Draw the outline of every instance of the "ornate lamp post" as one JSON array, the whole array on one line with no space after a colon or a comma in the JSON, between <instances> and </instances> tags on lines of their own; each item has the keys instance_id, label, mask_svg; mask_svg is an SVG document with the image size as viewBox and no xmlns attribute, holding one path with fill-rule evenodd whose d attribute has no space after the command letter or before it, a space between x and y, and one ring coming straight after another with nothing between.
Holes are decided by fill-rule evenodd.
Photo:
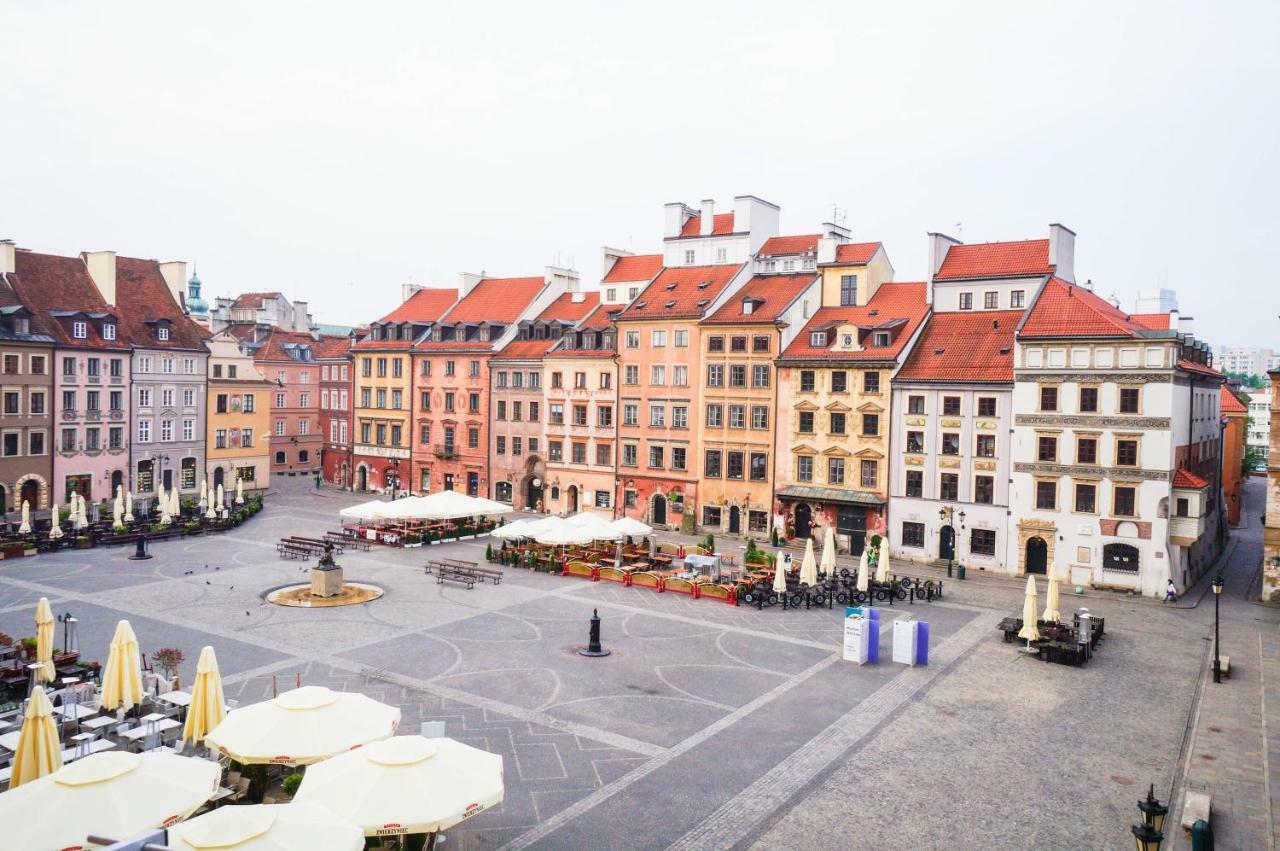
<instances>
[{"instance_id":1,"label":"ornate lamp post","mask_svg":"<svg viewBox=\"0 0 1280 851\"><path fill-rule=\"evenodd\" d=\"M1158 851L1163 839L1162 829L1165 817L1168 812L1168 808L1160 803L1154 796L1154 787L1152 783L1146 800L1137 802L1143 823L1130 827L1135 840L1137 851Z\"/></svg>"},{"instance_id":2,"label":"ornate lamp post","mask_svg":"<svg viewBox=\"0 0 1280 851\"><path fill-rule=\"evenodd\" d=\"M939 509L939 516L940 520L945 521L947 527L951 530L950 547L948 554L947 573L949 579L953 574L953 563L956 546L956 542L954 522L956 513L954 507L948 506ZM965 512L961 509L959 516L962 526L966 517Z\"/></svg>"},{"instance_id":3,"label":"ornate lamp post","mask_svg":"<svg viewBox=\"0 0 1280 851\"><path fill-rule=\"evenodd\" d=\"M1219 646L1219 602L1224 586L1223 577L1219 574L1214 579L1212 585L1215 602L1215 628L1213 674L1214 683L1221 683L1221 668Z\"/></svg>"},{"instance_id":4,"label":"ornate lamp post","mask_svg":"<svg viewBox=\"0 0 1280 851\"><path fill-rule=\"evenodd\" d=\"M391 475L389 476L392 489L391 498L393 502L396 498L396 493L400 478L399 475L401 462L399 458L393 458L389 464L389 468Z\"/></svg>"}]
</instances>

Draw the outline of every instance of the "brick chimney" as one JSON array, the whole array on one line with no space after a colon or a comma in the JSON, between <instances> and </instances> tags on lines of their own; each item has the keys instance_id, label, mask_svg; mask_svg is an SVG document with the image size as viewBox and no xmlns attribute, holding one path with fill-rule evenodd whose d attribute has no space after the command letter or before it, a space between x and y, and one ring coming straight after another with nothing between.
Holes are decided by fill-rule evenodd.
<instances>
[{"instance_id":1,"label":"brick chimney","mask_svg":"<svg viewBox=\"0 0 1280 851\"><path fill-rule=\"evenodd\" d=\"M160 272L178 307L185 313L186 309L185 298L186 293L187 269L187 261L166 261L158 264Z\"/></svg>"}]
</instances>

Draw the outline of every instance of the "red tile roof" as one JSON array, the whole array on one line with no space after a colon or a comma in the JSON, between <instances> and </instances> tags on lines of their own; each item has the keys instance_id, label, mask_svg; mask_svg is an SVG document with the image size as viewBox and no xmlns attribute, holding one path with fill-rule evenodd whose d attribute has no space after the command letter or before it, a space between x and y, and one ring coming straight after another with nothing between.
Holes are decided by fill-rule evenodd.
<instances>
[{"instance_id":1,"label":"red tile roof","mask_svg":"<svg viewBox=\"0 0 1280 851\"><path fill-rule=\"evenodd\" d=\"M1045 239L1022 241L951 245L935 278L937 280L1036 276L1052 274L1055 268L1049 264L1049 241Z\"/></svg>"},{"instance_id":2,"label":"red tile roof","mask_svg":"<svg viewBox=\"0 0 1280 851\"><path fill-rule=\"evenodd\" d=\"M84 339L72 339L69 326L51 315L51 311L78 311L88 313L108 312L118 316L118 311L104 301L81 258L42 254L18 249L15 259L16 273L7 277L15 292L26 307L39 316L45 329L60 345L101 349L127 350L129 345L122 330L118 331L117 339L109 341L102 339L94 322L88 322L88 336Z\"/></svg>"},{"instance_id":3,"label":"red tile roof","mask_svg":"<svg viewBox=\"0 0 1280 851\"><path fill-rule=\"evenodd\" d=\"M982 382L1012 382L1014 337L1022 311L992 311L983 313L960 312L936 313L930 316L918 341L895 380Z\"/></svg>"},{"instance_id":4,"label":"red tile roof","mask_svg":"<svg viewBox=\"0 0 1280 851\"><path fill-rule=\"evenodd\" d=\"M764 256L809 253L816 252L820 234L807 234L809 235L786 236L776 236L767 240L760 248L758 254Z\"/></svg>"},{"instance_id":5,"label":"red tile roof","mask_svg":"<svg viewBox=\"0 0 1280 851\"><path fill-rule=\"evenodd\" d=\"M711 235L719 236L733 233L734 213L714 214ZM701 235L700 228L701 215L694 215L687 220L683 226L679 238L697 237Z\"/></svg>"},{"instance_id":6,"label":"red tile roof","mask_svg":"<svg viewBox=\"0 0 1280 851\"><path fill-rule=\"evenodd\" d=\"M1224 413L1247 413L1247 407L1225 384L1220 387L1220 410Z\"/></svg>"},{"instance_id":7,"label":"red tile roof","mask_svg":"<svg viewBox=\"0 0 1280 851\"><path fill-rule=\"evenodd\" d=\"M310 334L298 332L290 332L277 329L273 329L263 341L261 346L254 354L255 361L302 363L286 354L286 344L297 344L311 347L313 358L317 356L318 341L312 338Z\"/></svg>"},{"instance_id":8,"label":"red tile roof","mask_svg":"<svg viewBox=\"0 0 1280 851\"><path fill-rule=\"evenodd\" d=\"M1049 337L1136 337L1140 331L1149 330L1134 321L1124 312L1090 290L1053 277L1046 283L1032 305L1018 334L1019 339Z\"/></svg>"},{"instance_id":9,"label":"red tile roof","mask_svg":"<svg viewBox=\"0 0 1280 851\"><path fill-rule=\"evenodd\" d=\"M468 294L443 316L441 321L447 323L470 322L490 322L504 324L514 323L547 283L542 276L513 278L484 278Z\"/></svg>"},{"instance_id":10,"label":"red tile roof","mask_svg":"<svg viewBox=\"0 0 1280 851\"><path fill-rule=\"evenodd\" d=\"M619 316L619 320L694 318L702 315L704 311L743 267L739 265L720 265L716 266L666 267Z\"/></svg>"},{"instance_id":11,"label":"red tile roof","mask_svg":"<svg viewBox=\"0 0 1280 851\"><path fill-rule=\"evenodd\" d=\"M343 335L323 335L313 345L313 350L317 359L345 359L352 347L350 337Z\"/></svg>"},{"instance_id":12,"label":"red tile roof","mask_svg":"<svg viewBox=\"0 0 1280 851\"><path fill-rule=\"evenodd\" d=\"M537 319L546 321L557 320L576 322L589 314L600 303L600 293L596 291L582 292L582 301L573 301L574 293L563 293L555 300L539 315Z\"/></svg>"},{"instance_id":13,"label":"red tile roof","mask_svg":"<svg viewBox=\"0 0 1280 851\"><path fill-rule=\"evenodd\" d=\"M244 293L237 297L233 303L232 307L237 308L261 308L265 300L272 300L278 298L284 298L283 294L279 292L258 292L256 293Z\"/></svg>"},{"instance_id":14,"label":"red tile roof","mask_svg":"<svg viewBox=\"0 0 1280 851\"><path fill-rule=\"evenodd\" d=\"M713 314L703 321L709 324L757 324L774 322L804 289L817 279L813 273L786 275L756 275ZM759 300L749 315L742 312L743 302L747 297Z\"/></svg>"},{"instance_id":15,"label":"red tile roof","mask_svg":"<svg viewBox=\"0 0 1280 851\"><path fill-rule=\"evenodd\" d=\"M1173 485L1176 488L1181 488L1200 489L1208 486L1208 481L1184 468L1178 468L1174 474Z\"/></svg>"},{"instance_id":16,"label":"red tile roof","mask_svg":"<svg viewBox=\"0 0 1280 851\"><path fill-rule=\"evenodd\" d=\"M1170 313L1156 313L1154 314L1133 314L1129 317L1131 321L1144 328L1151 330L1177 330L1170 327Z\"/></svg>"},{"instance_id":17,"label":"red tile roof","mask_svg":"<svg viewBox=\"0 0 1280 851\"><path fill-rule=\"evenodd\" d=\"M577 325L580 330L608 330L613 324L610 313L621 310L621 306L600 304Z\"/></svg>"},{"instance_id":18,"label":"red tile roof","mask_svg":"<svg viewBox=\"0 0 1280 851\"><path fill-rule=\"evenodd\" d=\"M559 341L559 337L551 339L512 340L494 356L494 360L519 360L540 359L553 346Z\"/></svg>"},{"instance_id":19,"label":"red tile roof","mask_svg":"<svg viewBox=\"0 0 1280 851\"><path fill-rule=\"evenodd\" d=\"M878 361L895 360L928 312L925 296L926 284L922 282L882 284L867 305L860 307L837 306L820 308L779 360L871 360ZM865 329L883 328L892 331L891 345L887 347L866 347L859 351L833 351L830 346L816 347L811 345L811 331L839 325L855 325Z\"/></svg>"},{"instance_id":20,"label":"red tile roof","mask_svg":"<svg viewBox=\"0 0 1280 851\"><path fill-rule=\"evenodd\" d=\"M383 323L416 322L422 323L437 321L458 299L458 289L420 289L397 308L378 321Z\"/></svg>"},{"instance_id":21,"label":"red tile roof","mask_svg":"<svg viewBox=\"0 0 1280 851\"><path fill-rule=\"evenodd\" d=\"M602 283L627 283L649 281L661 270L663 258L661 254L625 256L618 259L602 279Z\"/></svg>"},{"instance_id":22,"label":"red tile roof","mask_svg":"<svg viewBox=\"0 0 1280 851\"><path fill-rule=\"evenodd\" d=\"M867 264L883 244L878 242L852 243L846 243L838 245L836 251L836 263L847 264Z\"/></svg>"},{"instance_id":23,"label":"red tile roof","mask_svg":"<svg viewBox=\"0 0 1280 851\"><path fill-rule=\"evenodd\" d=\"M1180 359L1177 364L1178 368L1217 378L1224 378L1223 374L1219 371L1209 366L1186 359Z\"/></svg>"},{"instance_id":24,"label":"red tile roof","mask_svg":"<svg viewBox=\"0 0 1280 851\"><path fill-rule=\"evenodd\" d=\"M135 347L158 349L204 349L203 340L209 336L209 332L189 319L181 310L163 276L158 261L116 256L116 286L121 330ZM156 335L155 320L167 320L169 324L168 340L159 340Z\"/></svg>"}]
</instances>

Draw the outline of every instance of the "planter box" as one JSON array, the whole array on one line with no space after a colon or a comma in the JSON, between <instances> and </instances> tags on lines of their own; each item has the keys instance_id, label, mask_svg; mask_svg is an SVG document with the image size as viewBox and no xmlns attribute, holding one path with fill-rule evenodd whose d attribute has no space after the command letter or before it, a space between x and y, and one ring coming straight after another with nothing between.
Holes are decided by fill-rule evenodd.
<instances>
[{"instance_id":1,"label":"planter box","mask_svg":"<svg viewBox=\"0 0 1280 851\"><path fill-rule=\"evenodd\" d=\"M423 546L422 542L418 542L414 543L406 543L404 548L418 548Z\"/></svg>"},{"instance_id":2,"label":"planter box","mask_svg":"<svg viewBox=\"0 0 1280 851\"><path fill-rule=\"evenodd\" d=\"M472 540L476 538L476 535L465 535L467 536L462 536L456 539L460 541L463 540Z\"/></svg>"}]
</instances>

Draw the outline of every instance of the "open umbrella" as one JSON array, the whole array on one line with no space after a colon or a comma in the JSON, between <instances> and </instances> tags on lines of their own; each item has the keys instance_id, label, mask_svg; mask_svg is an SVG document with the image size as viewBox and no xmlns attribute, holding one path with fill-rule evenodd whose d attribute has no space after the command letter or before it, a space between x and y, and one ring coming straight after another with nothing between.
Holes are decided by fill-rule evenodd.
<instances>
[{"instance_id":1,"label":"open umbrella","mask_svg":"<svg viewBox=\"0 0 1280 851\"><path fill-rule=\"evenodd\" d=\"M314 804L334 815L348 819L362 829L366 836L431 833L443 830L502 802L504 794L502 757L446 738L427 739L420 736L403 736L380 741L309 767L296 796L297 802Z\"/></svg>"},{"instance_id":2,"label":"open umbrella","mask_svg":"<svg viewBox=\"0 0 1280 851\"><path fill-rule=\"evenodd\" d=\"M62 767L62 751L58 736L57 726L53 717L53 706L43 688L37 687L32 692L26 706L13 761L10 789L56 771Z\"/></svg>"},{"instance_id":3,"label":"open umbrella","mask_svg":"<svg viewBox=\"0 0 1280 851\"><path fill-rule=\"evenodd\" d=\"M225 806L167 828L167 846L182 851L212 849L242 851L360 851L364 846L364 833L351 822L340 818L315 805L303 803Z\"/></svg>"},{"instance_id":4,"label":"open umbrella","mask_svg":"<svg viewBox=\"0 0 1280 851\"><path fill-rule=\"evenodd\" d=\"M527 537L527 531L529 524L529 520L517 520L505 524L492 530L490 536L502 540L516 540Z\"/></svg>"},{"instance_id":5,"label":"open umbrella","mask_svg":"<svg viewBox=\"0 0 1280 851\"><path fill-rule=\"evenodd\" d=\"M54 616L47 598L40 597L35 614L37 645L37 661L43 666L37 673L38 680L45 682L50 682L54 680L56 671L53 661L53 647L55 624Z\"/></svg>"},{"instance_id":6,"label":"open umbrella","mask_svg":"<svg viewBox=\"0 0 1280 851\"><path fill-rule=\"evenodd\" d=\"M652 527L636 519L624 516L612 521L608 524L612 530L623 536L647 536L653 533Z\"/></svg>"},{"instance_id":7,"label":"open umbrella","mask_svg":"<svg viewBox=\"0 0 1280 851\"><path fill-rule=\"evenodd\" d=\"M364 520L377 519L383 516L381 512L389 506L388 502L380 500L370 500L370 501L339 510L340 517L347 519Z\"/></svg>"},{"instance_id":8,"label":"open umbrella","mask_svg":"<svg viewBox=\"0 0 1280 851\"><path fill-rule=\"evenodd\" d=\"M822 555L820 563L821 569L824 574L829 577L834 576L836 568L836 548L835 535L833 527L829 525L826 528Z\"/></svg>"},{"instance_id":9,"label":"open umbrella","mask_svg":"<svg viewBox=\"0 0 1280 851\"><path fill-rule=\"evenodd\" d=\"M1041 618L1045 621L1051 623L1061 623L1061 617L1059 609L1059 586L1056 567L1056 563L1049 568L1045 607Z\"/></svg>"},{"instance_id":10,"label":"open umbrella","mask_svg":"<svg viewBox=\"0 0 1280 851\"><path fill-rule=\"evenodd\" d=\"M127 711L142 701L142 686L140 654L137 638L128 620L120 620L110 645L108 659L102 674L101 706L108 710L122 709Z\"/></svg>"},{"instance_id":11,"label":"open umbrella","mask_svg":"<svg viewBox=\"0 0 1280 851\"><path fill-rule=\"evenodd\" d=\"M869 557L868 548L864 545L859 561L856 586L859 591L867 592L869 587Z\"/></svg>"},{"instance_id":12,"label":"open umbrella","mask_svg":"<svg viewBox=\"0 0 1280 851\"><path fill-rule=\"evenodd\" d=\"M205 735L205 743L236 760L248 764L313 764L373 741L394 735L400 720L400 709L379 702L360 693L334 691L320 686L305 686L282 693L273 699L232 710L220 725Z\"/></svg>"},{"instance_id":13,"label":"open umbrella","mask_svg":"<svg viewBox=\"0 0 1280 851\"><path fill-rule=\"evenodd\" d=\"M133 505L133 499L131 491L125 491L125 512L124 519L126 523L130 523L134 522Z\"/></svg>"},{"instance_id":14,"label":"open umbrella","mask_svg":"<svg viewBox=\"0 0 1280 851\"><path fill-rule=\"evenodd\" d=\"M1018 633L1019 637L1026 639L1028 649L1032 641L1040 639L1036 617L1036 601L1037 593L1034 575L1028 575L1024 602L1023 617L1023 625Z\"/></svg>"},{"instance_id":15,"label":"open umbrella","mask_svg":"<svg viewBox=\"0 0 1280 851\"><path fill-rule=\"evenodd\" d=\"M21 511L22 520L19 529L19 534L28 534L31 532L30 517L30 505L29 500L22 500Z\"/></svg>"},{"instance_id":16,"label":"open umbrella","mask_svg":"<svg viewBox=\"0 0 1280 851\"><path fill-rule=\"evenodd\" d=\"M806 548L801 567L799 579L802 584L812 586L817 584L817 564L815 556L812 537L806 540Z\"/></svg>"},{"instance_id":17,"label":"open umbrella","mask_svg":"<svg viewBox=\"0 0 1280 851\"><path fill-rule=\"evenodd\" d=\"M772 586L772 591L778 594L785 594L787 590L786 576L783 559L779 557L775 562L775 574Z\"/></svg>"},{"instance_id":18,"label":"open umbrella","mask_svg":"<svg viewBox=\"0 0 1280 851\"><path fill-rule=\"evenodd\" d=\"M205 646L200 653L182 737L193 744L199 744L211 730L215 729L223 720L226 713L221 678L213 647Z\"/></svg>"},{"instance_id":19,"label":"open umbrella","mask_svg":"<svg viewBox=\"0 0 1280 851\"><path fill-rule=\"evenodd\" d=\"M60 526L60 511L57 503L53 502L51 508L51 527L49 533L49 539L54 540L61 538L64 534Z\"/></svg>"},{"instance_id":20,"label":"open umbrella","mask_svg":"<svg viewBox=\"0 0 1280 851\"><path fill-rule=\"evenodd\" d=\"M53 773L27 783L0 796L0 822L5 824L4 847L27 849L82 849L89 834L127 839L143 831L173 824L189 816L217 791L221 768L216 762L163 752L135 753L108 750L73 762Z\"/></svg>"},{"instance_id":21,"label":"open umbrella","mask_svg":"<svg viewBox=\"0 0 1280 851\"><path fill-rule=\"evenodd\" d=\"M243 479L237 476L236 481L236 492L234 501L236 505L241 505L244 503L243 488Z\"/></svg>"}]
</instances>

